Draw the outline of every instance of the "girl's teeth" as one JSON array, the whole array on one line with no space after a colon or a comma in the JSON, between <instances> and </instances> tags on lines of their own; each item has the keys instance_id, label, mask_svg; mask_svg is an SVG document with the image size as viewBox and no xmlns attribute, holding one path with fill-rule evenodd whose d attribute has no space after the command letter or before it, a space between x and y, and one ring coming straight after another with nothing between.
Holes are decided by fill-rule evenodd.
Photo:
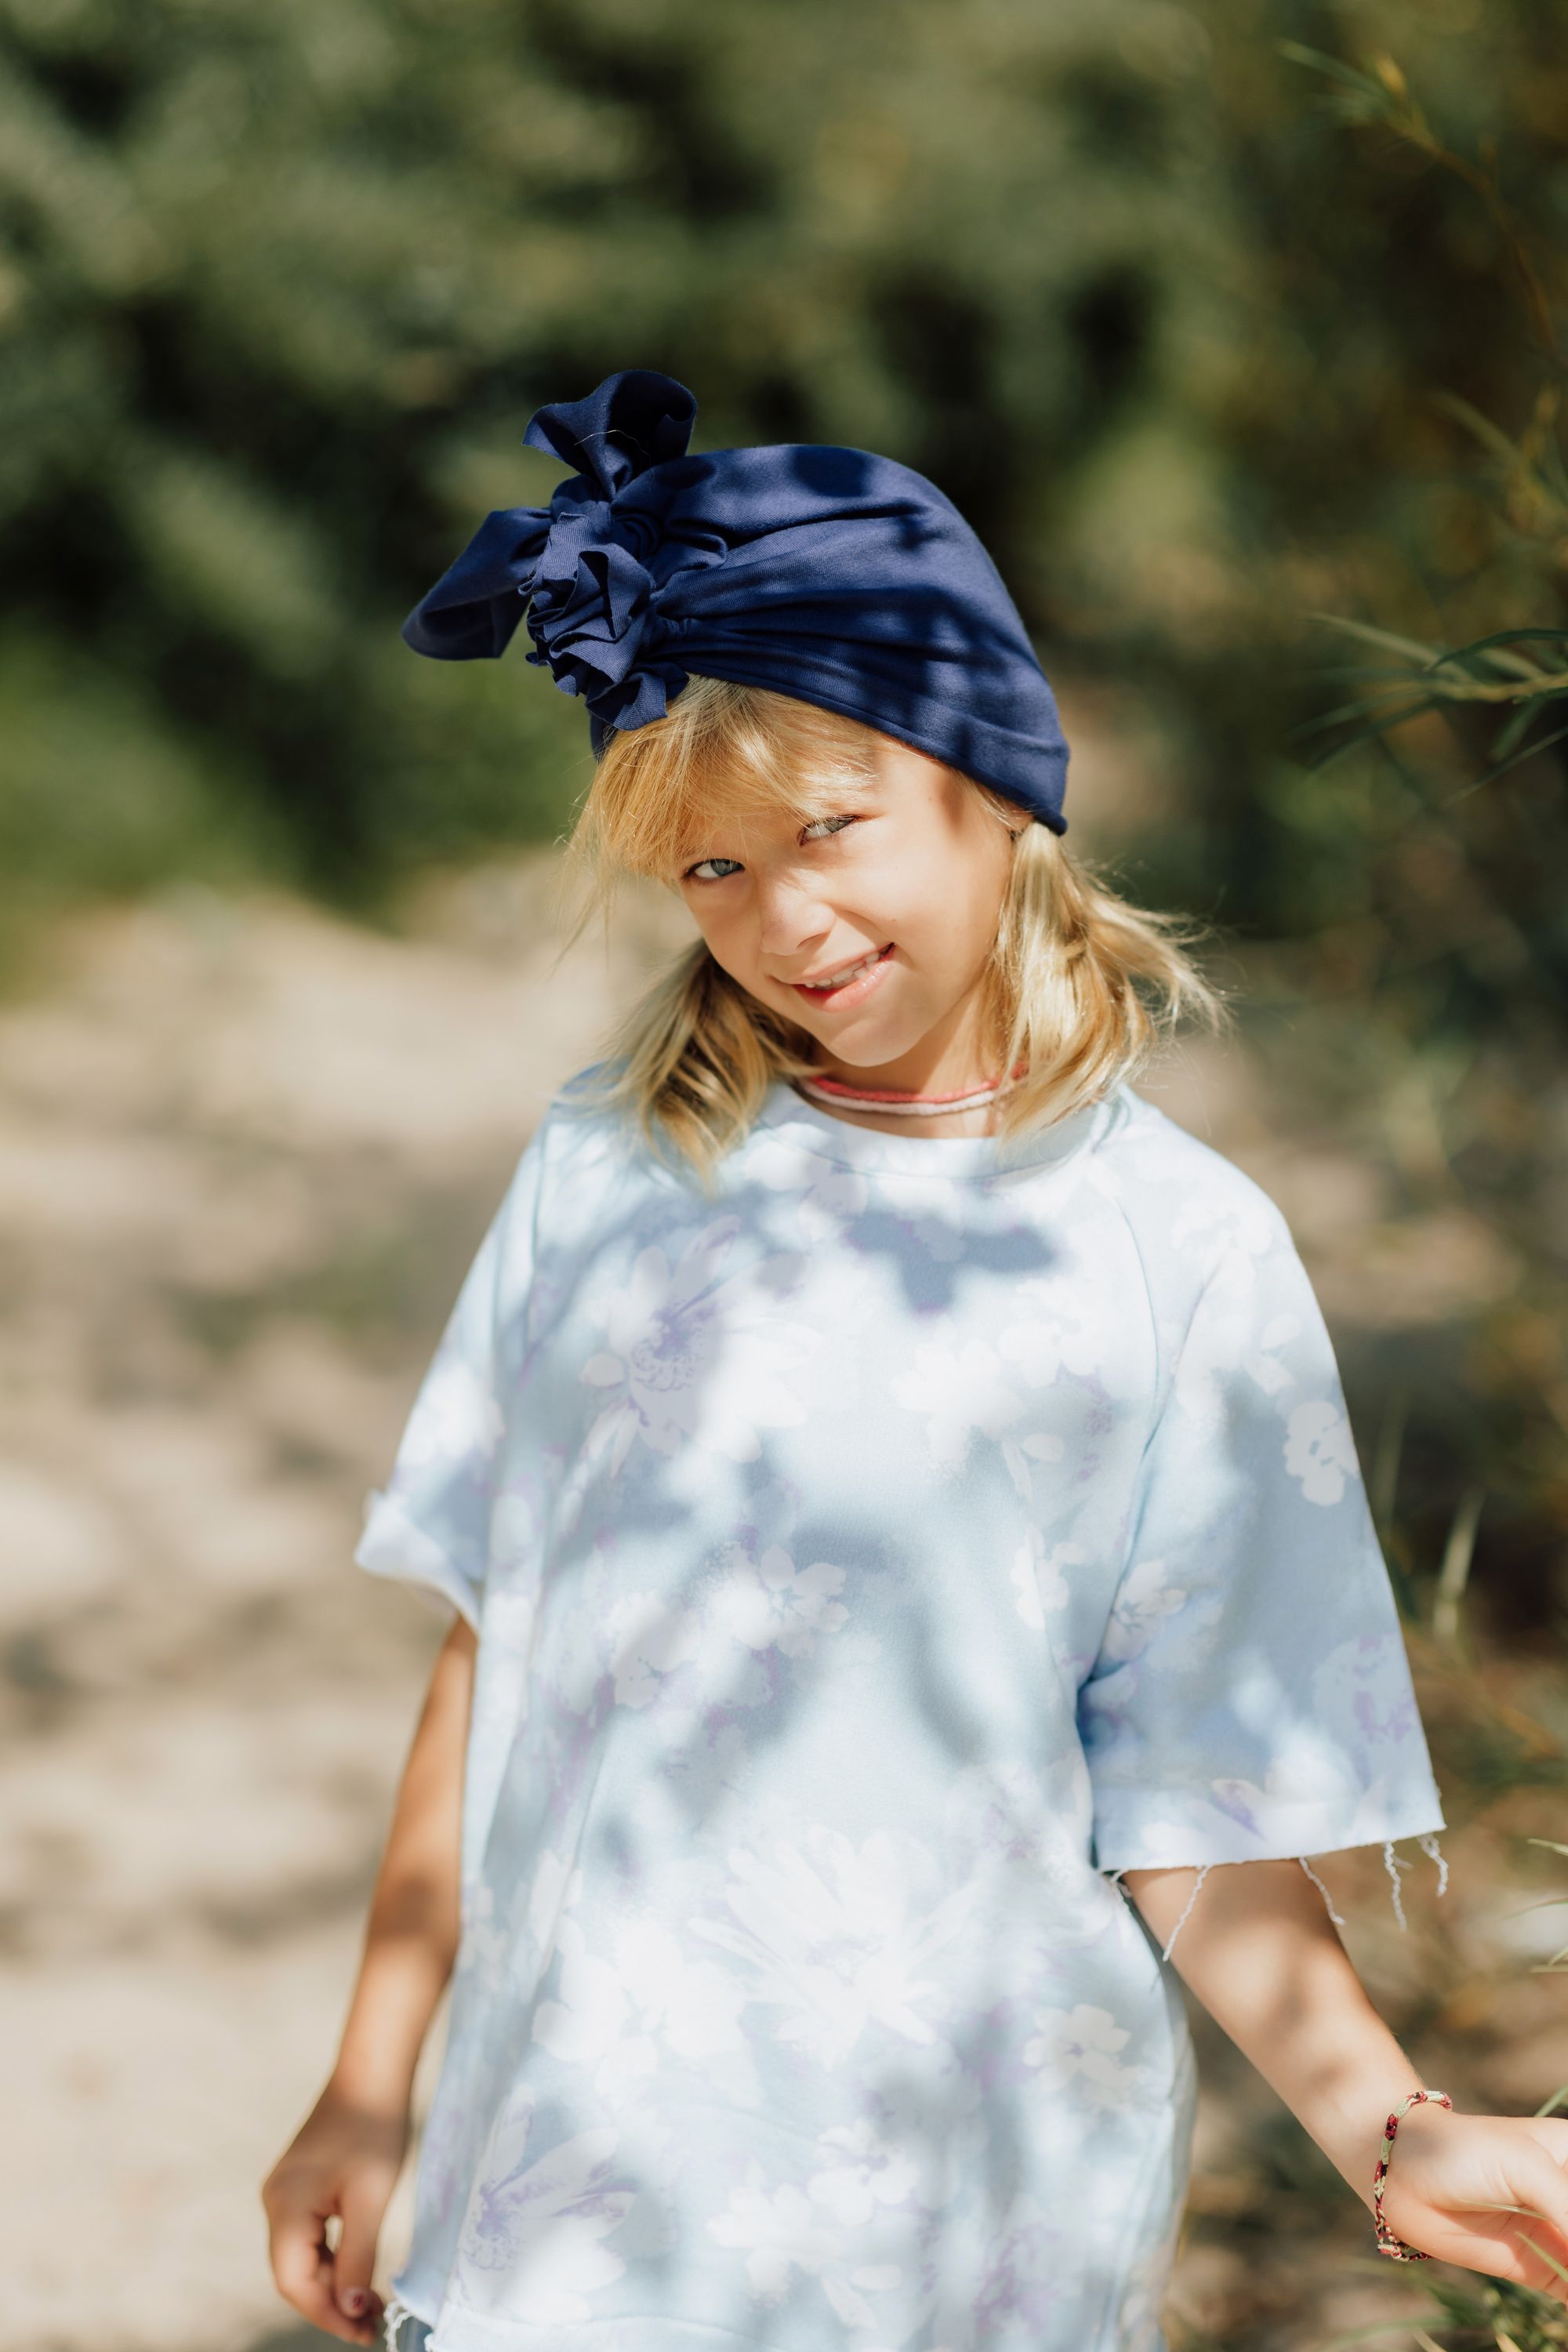
<instances>
[{"instance_id":1,"label":"girl's teeth","mask_svg":"<svg viewBox=\"0 0 1568 2352\"><path fill-rule=\"evenodd\" d=\"M865 959L858 964L827 982L820 984L814 992L830 992L847 985L881 960L879 951Z\"/></svg>"}]
</instances>

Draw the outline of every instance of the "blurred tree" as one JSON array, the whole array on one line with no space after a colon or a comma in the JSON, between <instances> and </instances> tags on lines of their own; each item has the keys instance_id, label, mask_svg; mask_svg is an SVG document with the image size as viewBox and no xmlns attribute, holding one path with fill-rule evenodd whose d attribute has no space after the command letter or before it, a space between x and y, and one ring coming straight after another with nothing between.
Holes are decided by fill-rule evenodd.
<instances>
[{"instance_id":1,"label":"blurred tree","mask_svg":"<svg viewBox=\"0 0 1568 2352\"><path fill-rule=\"evenodd\" d=\"M1401 1514L1395 1430L1385 1456L1387 1535L1403 1564L1436 1569L1431 1628L1452 1647L1473 1557L1480 1557L1493 1624L1509 1634L1568 1627L1562 1569L1568 1423L1568 1261L1562 1244L1562 1163L1568 1126L1568 938L1559 879L1568 849L1562 745L1568 740L1568 468L1563 451L1563 252L1521 212L1488 135L1462 152L1446 140L1397 58L1373 47L1353 61L1289 44L1287 53L1327 80L1328 112L1371 139L1371 163L1386 173L1413 162L1427 180L1456 194L1494 256L1495 278L1512 309L1502 422L1443 383L1429 387L1428 406L1468 438L1429 485L1408 585L1390 582L1377 622L1340 614L1347 697L1302 732L1327 744L1309 776L1290 779L1289 821L1302 835L1336 841L1355 898L1342 912L1330 907L1296 951L1293 982L1314 1093L1342 1132L1392 1162L1408 1212L1451 1235L1450 1247L1489 1235L1510 1270L1470 1316L1458 1316L1389 1369L1405 1384L1420 1370ZM1525 186L1549 222L1552 191Z\"/></svg>"},{"instance_id":2,"label":"blurred tree","mask_svg":"<svg viewBox=\"0 0 1568 2352\"><path fill-rule=\"evenodd\" d=\"M1369 154L1346 160L1271 37L1284 30L1334 45L1334 11L1310 5L882 0L848 12L817 0L1 0L0 488L22 650L1 667L5 737L21 750L0 814L10 858L114 884L234 840L340 890L368 887L390 863L555 825L584 776L580 716L512 666L454 679L407 656L395 624L487 506L546 494L554 469L518 447L527 412L629 362L668 367L699 391L700 436L835 438L890 450L937 478L992 541L1051 656L1144 682L1188 777L1188 822L1162 845L1166 885L1266 926L1314 920L1346 887L1339 846L1293 821L1277 747L1311 688L1279 674L1304 607L1350 591L1371 608L1452 594L1474 562L1476 524L1444 486L1464 436L1426 396L1438 383L1516 422L1525 353L1491 235L1461 192ZM1462 131L1494 131L1546 204L1562 171L1562 21L1527 0L1493 8L1482 40L1471 0L1396 0L1352 15L1410 43ZM167 807L127 823L99 746L106 730L168 774Z\"/></svg>"}]
</instances>

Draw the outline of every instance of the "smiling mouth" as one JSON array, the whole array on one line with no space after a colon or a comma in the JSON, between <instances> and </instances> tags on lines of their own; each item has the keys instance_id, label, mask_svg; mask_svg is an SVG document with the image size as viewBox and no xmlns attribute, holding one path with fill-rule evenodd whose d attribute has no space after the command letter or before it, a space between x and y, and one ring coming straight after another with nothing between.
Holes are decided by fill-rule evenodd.
<instances>
[{"instance_id":1,"label":"smiling mouth","mask_svg":"<svg viewBox=\"0 0 1568 2352\"><path fill-rule=\"evenodd\" d=\"M842 967L822 982L789 983L802 994L814 997L826 997L836 993L868 972L892 954L892 942L860 958L855 963Z\"/></svg>"}]
</instances>

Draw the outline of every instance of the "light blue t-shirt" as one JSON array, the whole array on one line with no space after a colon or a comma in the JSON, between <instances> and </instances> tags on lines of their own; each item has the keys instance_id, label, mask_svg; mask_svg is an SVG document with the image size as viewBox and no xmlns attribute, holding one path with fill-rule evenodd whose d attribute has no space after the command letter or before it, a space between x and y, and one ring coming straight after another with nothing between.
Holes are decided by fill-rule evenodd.
<instances>
[{"instance_id":1,"label":"light blue t-shirt","mask_svg":"<svg viewBox=\"0 0 1568 2352\"><path fill-rule=\"evenodd\" d=\"M465 1799L462 1937L446 2057L422 2150L414 2242L396 2291L448 2352L1152 2352L1185 2189L1194 2074L1177 1986L1112 1872L1300 1855L1438 1831L1443 1819L1327 1334L1284 1221L1252 1181L1127 1089L1037 1136L1008 1162L994 1140L891 1135L835 1119L778 1084L709 1199L587 1099L580 1074L551 1103L468 1277L357 1555L367 1570L434 1586L480 1631Z\"/></svg>"}]
</instances>

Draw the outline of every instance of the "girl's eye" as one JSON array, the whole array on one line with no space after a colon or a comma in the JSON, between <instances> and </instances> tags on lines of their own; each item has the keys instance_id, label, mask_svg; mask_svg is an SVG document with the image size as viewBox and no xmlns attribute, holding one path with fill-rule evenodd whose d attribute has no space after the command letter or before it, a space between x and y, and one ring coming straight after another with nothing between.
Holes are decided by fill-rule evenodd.
<instances>
[{"instance_id":1,"label":"girl's eye","mask_svg":"<svg viewBox=\"0 0 1568 2352\"><path fill-rule=\"evenodd\" d=\"M818 826L826 826L836 831L850 825L858 821L857 814L848 814L841 815L830 816L809 824L803 829L803 837L808 837L816 833Z\"/></svg>"},{"instance_id":2,"label":"girl's eye","mask_svg":"<svg viewBox=\"0 0 1568 2352\"><path fill-rule=\"evenodd\" d=\"M742 870L739 861L717 857L701 860L689 869L683 878L699 881L712 880L721 880L728 877L724 875L703 874L703 866L726 866L737 871Z\"/></svg>"}]
</instances>

